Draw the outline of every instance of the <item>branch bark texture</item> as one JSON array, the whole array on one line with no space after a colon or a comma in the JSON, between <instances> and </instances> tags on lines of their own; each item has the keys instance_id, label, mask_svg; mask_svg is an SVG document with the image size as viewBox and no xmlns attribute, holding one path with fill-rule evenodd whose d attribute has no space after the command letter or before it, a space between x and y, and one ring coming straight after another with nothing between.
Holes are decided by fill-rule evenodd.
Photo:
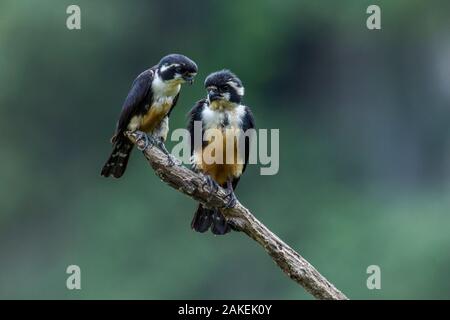
<instances>
[{"instance_id":1,"label":"branch bark texture","mask_svg":"<svg viewBox=\"0 0 450 320\"><path fill-rule=\"evenodd\" d=\"M323 276L306 260L272 232L263 224L245 207L238 200L234 208L221 210L225 217L230 222L238 229L243 232L262 246L281 269L293 280L299 284L308 292L317 299L338 300L347 300L347 297ZM223 208L227 202L226 194L225 190L221 188L216 192L212 192L204 182L204 178L198 174L181 165L168 166L168 157L156 147L149 146L143 150L143 153L160 179L172 187L209 207ZM136 145L142 149L145 145L145 141L141 132L129 132L128 136Z\"/></svg>"}]
</instances>

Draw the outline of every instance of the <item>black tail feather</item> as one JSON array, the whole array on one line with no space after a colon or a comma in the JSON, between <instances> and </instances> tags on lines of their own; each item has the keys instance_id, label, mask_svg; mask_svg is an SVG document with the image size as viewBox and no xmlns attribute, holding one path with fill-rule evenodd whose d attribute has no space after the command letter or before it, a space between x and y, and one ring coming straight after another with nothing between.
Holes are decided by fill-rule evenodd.
<instances>
[{"instance_id":1,"label":"black tail feather","mask_svg":"<svg viewBox=\"0 0 450 320\"><path fill-rule=\"evenodd\" d=\"M202 233L208 230L212 222L211 216L212 210L209 210L205 208L200 204L199 205L192 220L191 224L191 228L198 232Z\"/></svg>"},{"instance_id":2,"label":"black tail feather","mask_svg":"<svg viewBox=\"0 0 450 320\"><path fill-rule=\"evenodd\" d=\"M102 176L107 177L112 176L116 178L120 178L124 173L126 169L129 159L131 153L133 149L133 144L125 137L118 139L114 142L113 150L109 158L103 167L101 173Z\"/></svg>"},{"instance_id":3,"label":"black tail feather","mask_svg":"<svg viewBox=\"0 0 450 320\"><path fill-rule=\"evenodd\" d=\"M216 209L210 209L204 208L200 203L196 211L193 219L191 223L191 227L196 231L202 233L206 231L211 227L212 233L218 235L223 235L231 231L231 229L226 220L220 211Z\"/></svg>"}]
</instances>

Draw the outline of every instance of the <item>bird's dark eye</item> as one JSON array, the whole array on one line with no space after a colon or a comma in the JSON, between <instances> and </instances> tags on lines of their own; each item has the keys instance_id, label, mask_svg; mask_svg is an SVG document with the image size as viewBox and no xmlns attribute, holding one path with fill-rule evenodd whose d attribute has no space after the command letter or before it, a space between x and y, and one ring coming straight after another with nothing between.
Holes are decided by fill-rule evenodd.
<instances>
[{"instance_id":1,"label":"bird's dark eye","mask_svg":"<svg viewBox=\"0 0 450 320\"><path fill-rule=\"evenodd\" d=\"M225 92L226 91L230 88L229 87L228 85L225 85L221 87L221 91Z\"/></svg>"},{"instance_id":2,"label":"bird's dark eye","mask_svg":"<svg viewBox=\"0 0 450 320\"><path fill-rule=\"evenodd\" d=\"M175 70L176 73L181 73L182 72L182 68L180 67L176 67Z\"/></svg>"}]
</instances>

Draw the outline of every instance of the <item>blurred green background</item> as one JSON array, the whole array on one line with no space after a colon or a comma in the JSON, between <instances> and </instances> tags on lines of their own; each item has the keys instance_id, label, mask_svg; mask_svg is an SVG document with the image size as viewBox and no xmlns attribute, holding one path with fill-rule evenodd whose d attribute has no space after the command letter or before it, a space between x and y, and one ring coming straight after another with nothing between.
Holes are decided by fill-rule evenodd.
<instances>
[{"instance_id":1,"label":"blurred green background","mask_svg":"<svg viewBox=\"0 0 450 320\"><path fill-rule=\"evenodd\" d=\"M170 124L171 129L185 126L187 112L196 100L204 96L203 80L210 72L226 67L238 74L246 87L245 103L253 108L258 128L280 128L280 172L274 176L261 176L257 165L250 166L237 191L238 198L266 225L312 263L325 276L352 299L450 298L450 1L291 1L95 1L1 0L0 13L0 298L123 299L311 299L307 293L280 271L263 249L239 232L222 237L191 232L190 223L196 203L160 182L138 151L133 154L127 174L119 180L101 178L99 172L111 149L109 141L124 99L135 76L171 51L186 54L198 63L200 72L193 87L184 87ZM81 6L82 30L72 32L66 28L66 7L72 3ZM372 32L366 28L366 7L371 4L381 5L382 30ZM66 266L73 264L81 266L82 290L66 290ZM366 268L373 264L381 266L382 290L368 290Z\"/></svg>"}]
</instances>

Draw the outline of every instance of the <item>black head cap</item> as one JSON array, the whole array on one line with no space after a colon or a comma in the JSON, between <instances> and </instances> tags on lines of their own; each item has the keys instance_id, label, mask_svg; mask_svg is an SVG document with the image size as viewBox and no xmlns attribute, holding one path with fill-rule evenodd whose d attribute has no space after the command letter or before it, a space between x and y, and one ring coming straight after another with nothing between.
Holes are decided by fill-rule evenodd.
<instances>
[{"instance_id":1,"label":"black head cap","mask_svg":"<svg viewBox=\"0 0 450 320\"><path fill-rule=\"evenodd\" d=\"M198 72L198 68L195 62L186 56L179 54L170 54L165 56L160 60L160 61L158 65L159 67L166 66L177 64L181 66L187 71L191 72L192 73L196 73Z\"/></svg>"},{"instance_id":2,"label":"black head cap","mask_svg":"<svg viewBox=\"0 0 450 320\"><path fill-rule=\"evenodd\" d=\"M208 90L208 94L210 101L218 100L223 99L228 100L235 103L239 103L244 95L244 88L241 81L235 74L228 70L222 70L213 73L208 76L205 81L205 88Z\"/></svg>"},{"instance_id":3,"label":"black head cap","mask_svg":"<svg viewBox=\"0 0 450 320\"><path fill-rule=\"evenodd\" d=\"M174 79L181 78L187 81L191 82L198 71L198 68L195 62L189 58L183 55L179 54L169 54L161 59L158 66L159 73L163 80L170 80Z\"/></svg>"}]
</instances>

